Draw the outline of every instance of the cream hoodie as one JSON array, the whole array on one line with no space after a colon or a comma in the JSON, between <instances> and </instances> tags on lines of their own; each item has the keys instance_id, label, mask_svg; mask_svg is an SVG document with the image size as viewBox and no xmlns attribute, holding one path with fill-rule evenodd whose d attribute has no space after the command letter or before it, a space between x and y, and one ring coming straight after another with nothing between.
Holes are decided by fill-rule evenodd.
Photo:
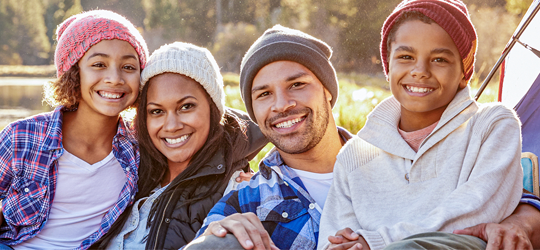
<instances>
[{"instance_id":1,"label":"cream hoodie","mask_svg":"<svg viewBox=\"0 0 540 250\"><path fill-rule=\"evenodd\" d=\"M522 170L520 165L521 145L520 123L514 112L500 104L479 104L470 99L470 89L468 87L458 92L443 114L437 126L423 142L417 153L403 140L397 129L400 118L400 103L393 97L386 99L371 112L364 128L344 146L338 155L334 170L334 181L328 195L322 217L319 238L319 249L326 249L329 243L327 237L348 226L364 237L372 249L381 249L393 242L418 233L438 231L450 232L480 223L499 222L511 214L518 204L522 193Z\"/></svg>"}]
</instances>

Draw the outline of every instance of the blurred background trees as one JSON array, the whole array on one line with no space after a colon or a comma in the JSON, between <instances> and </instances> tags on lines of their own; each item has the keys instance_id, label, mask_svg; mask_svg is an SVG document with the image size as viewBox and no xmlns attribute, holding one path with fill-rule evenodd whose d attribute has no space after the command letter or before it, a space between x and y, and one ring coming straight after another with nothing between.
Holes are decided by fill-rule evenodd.
<instances>
[{"instance_id":1,"label":"blurred background trees","mask_svg":"<svg viewBox=\"0 0 540 250\"><path fill-rule=\"evenodd\" d=\"M241 58L249 47L266 29L278 24L302 30L329 43L335 49L332 60L338 71L345 72L361 72L381 76L382 70L379 54L380 30L385 18L401 0L260 0L256 1L236 0L0 0L0 64L17 65L40 65L53 63L56 26L71 15L93 9L109 9L124 15L138 27L147 41L151 52L163 44L175 41L184 41L206 47L212 51L223 71L238 72ZM478 31L479 41L479 49L476 75L481 77L487 73L498 57L532 0L464 0L468 5L472 19Z\"/></svg>"}]
</instances>

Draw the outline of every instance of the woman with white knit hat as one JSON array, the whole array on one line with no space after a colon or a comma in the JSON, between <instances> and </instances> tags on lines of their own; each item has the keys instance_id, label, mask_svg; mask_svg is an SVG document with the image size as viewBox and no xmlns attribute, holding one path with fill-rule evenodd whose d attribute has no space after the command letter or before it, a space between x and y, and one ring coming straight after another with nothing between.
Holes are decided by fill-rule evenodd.
<instances>
[{"instance_id":1,"label":"woman with white knit hat","mask_svg":"<svg viewBox=\"0 0 540 250\"><path fill-rule=\"evenodd\" d=\"M224 106L224 98L223 81L216 61L208 50L188 43L175 42L161 47L152 54L141 76L142 90L137 111L136 126L141 155L138 186L139 190L135 198L136 202L120 217L100 243L100 247L123 249L178 249L190 242L195 236L208 212L223 195L228 186L235 184L234 177L238 176L242 170L249 170L248 162L268 143L257 126L249 120L247 114Z\"/></svg>"}]
</instances>

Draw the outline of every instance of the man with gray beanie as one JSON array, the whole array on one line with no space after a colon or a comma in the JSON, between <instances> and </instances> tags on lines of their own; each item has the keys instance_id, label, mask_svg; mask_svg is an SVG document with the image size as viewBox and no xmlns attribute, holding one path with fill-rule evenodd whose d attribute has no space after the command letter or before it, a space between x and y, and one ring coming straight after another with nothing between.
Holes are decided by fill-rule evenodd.
<instances>
[{"instance_id":1,"label":"man with gray beanie","mask_svg":"<svg viewBox=\"0 0 540 250\"><path fill-rule=\"evenodd\" d=\"M281 249L315 249L317 244L320 218L326 197L333 179L333 168L337 154L342 146L351 136L349 132L336 126L332 113L332 108L338 98L338 84L335 71L330 61L332 50L326 43L302 32L277 25L264 33L251 47L243 58L241 66L240 86L243 99L251 119L257 122L264 135L276 146L259 164L259 172L252 177L251 181L240 184L237 191L233 191L222 198L210 212L198 234L202 236L186 247L190 249L225 248L268 249L277 247Z\"/></svg>"}]
</instances>

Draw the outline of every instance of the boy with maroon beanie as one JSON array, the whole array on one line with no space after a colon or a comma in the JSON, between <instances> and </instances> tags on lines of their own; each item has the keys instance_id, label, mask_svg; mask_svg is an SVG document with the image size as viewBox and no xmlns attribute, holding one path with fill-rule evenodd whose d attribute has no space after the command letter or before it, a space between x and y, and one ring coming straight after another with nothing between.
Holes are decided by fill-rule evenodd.
<instances>
[{"instance_id":1,"label":"boy with maroon beanie","mask_svg":"<svg viewBox=\"0 0 540 250\"><path fill-rule=\"evenodd\" d=\"M474 71L477 37L465 4L459 0L406 0L401 2L387 19L382 29L381 56L393 96L380 103L371 113L363 129L343 147L338 155L334 171L334 181L326 202L334 205L323 210L318 249L332 248L332 236L339 230L350 228L360 236L359 243L346 247L378 249L423 249L427 248L464 249L484 249L487 243L473 236L451 234L454 230L489 222L499 223L513 212L519 202L522 191L522 171L520 166L521 144L520 124L515 112L499 104L478 104L471 98L468 83Z\"/></svg>"}]
</instances>

